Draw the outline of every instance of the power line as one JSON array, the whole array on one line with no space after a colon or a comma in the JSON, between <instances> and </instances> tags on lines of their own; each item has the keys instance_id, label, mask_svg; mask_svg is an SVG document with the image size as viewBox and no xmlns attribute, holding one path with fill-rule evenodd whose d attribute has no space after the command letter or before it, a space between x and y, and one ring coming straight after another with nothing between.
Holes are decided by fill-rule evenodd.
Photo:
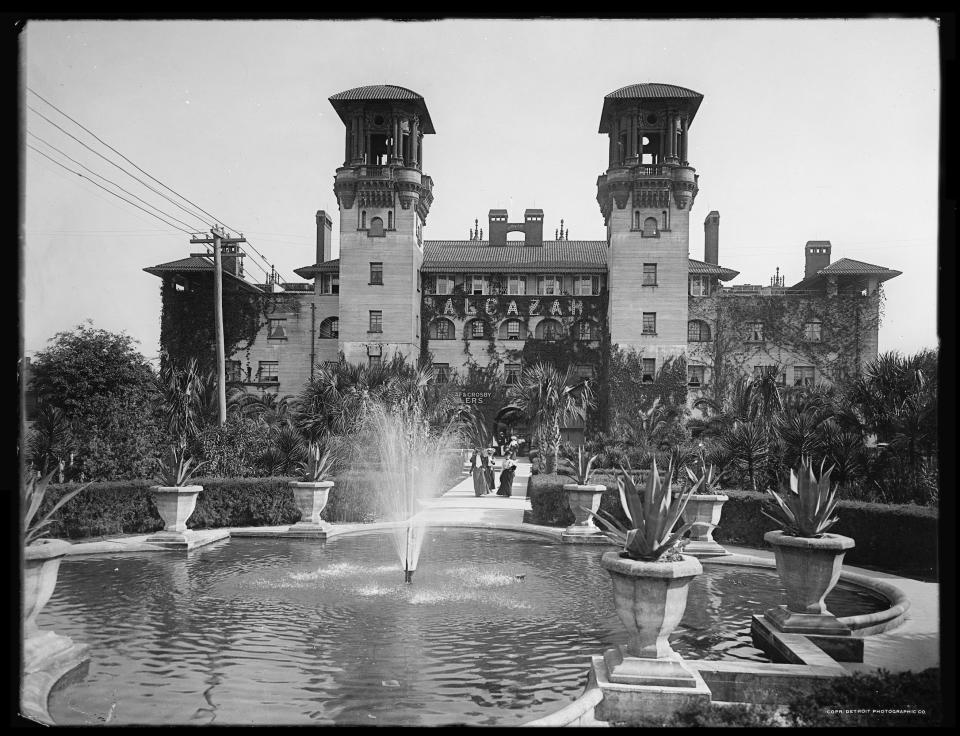
<instances>
[{"instance_id":1,"label":"power line","mask_svg":"<svg viewBox=\"0 0 960 736\"><path fill-rule=\"evenodd\" d=\"M140 167L116 149L111 146L82 124L31 88L27 87L28 91L33 94L62 115L73 122L99 142L121 157L139 171L154 181L167 189L215 221L227 227L225 223L217 218L189 199L147 172ZM34 109L34 112L40 113Z\"/></svg>"},{"instance_id":2,"label":"power line","mask_svg":"<svg viewBox=\"0 0 960 736\"><path fill-rule=\"evenodd\" d=\"M28 135L32 136L80 167L101 179L107 182L146 205L160 212L166 217L196 231L201 231L206 227L204 226L197 228L195 224L186 222L175 217L148 202L110 179L99 174L80 162L70 156L63 151L39 136L27 130Z\"/></svg>"},{"instance_id":3,"label":"power line","mask_svg":"<svg viewBox=\"0 0 960 736\"><path fill-rule=\"evenodd\" d=\"M189 210L163 193L159 191L115 162L106 157L54 122L31 106L27 104L27 108L92 152L144 186L168 201L191 216L201 220L204 219L193 212Z\"/></svg>"},{"instance_id":4,"label":"power line","mask_svg":"<svg viewBox=\"0 0 960 736\"><path fill-rule=\"evenodd\" d=\"M118 198L163 222L169 226L193 236L194 231L187 230L171 223L158 215L144 208L99 184L83 174L74 170L58 161L34 146L28 143L27 147L33 150L69 172L73 173Z\"/></svg>"}]
</instances>

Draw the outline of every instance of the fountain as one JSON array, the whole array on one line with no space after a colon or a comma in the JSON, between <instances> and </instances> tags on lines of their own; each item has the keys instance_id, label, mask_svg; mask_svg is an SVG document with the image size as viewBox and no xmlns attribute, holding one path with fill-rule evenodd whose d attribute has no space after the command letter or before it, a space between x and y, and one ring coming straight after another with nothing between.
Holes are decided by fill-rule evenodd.
<instances>
[{"instance_id":1,"label":"fountain","mask_svg":"<svg viewBox=\"0 0 960 736\"><path fill-rule=\"evenodd\" d=\"M431 427L419 406L413 403L388 406L377 403L367 407L363 423L355 444L355 465L363 456L368 462L372 454L379 465L379 471L367 470L368 477L378 492L379 499L390 526L392 539L406 583L411 583L417 566L423 541L427 512L421 508L422 502L439 495L443 489L441 485L449 456L448 450L458 444L460 424L455 420L438 427Z\"/></svg>"}]
</instances>

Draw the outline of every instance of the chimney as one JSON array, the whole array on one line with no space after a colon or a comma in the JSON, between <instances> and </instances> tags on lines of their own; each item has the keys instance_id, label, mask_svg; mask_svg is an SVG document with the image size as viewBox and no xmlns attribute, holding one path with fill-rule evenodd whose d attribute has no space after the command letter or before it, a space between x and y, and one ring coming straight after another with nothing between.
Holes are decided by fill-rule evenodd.
<instances>
[{"instance_id":1,"label":"chimney","mask_svg":"<svg viewBox=\"0 0 960 736\"><path fill-rule=\"evenodd\" d=\"M317 231L316 240L316 263L323 263L331 260L332 250L332 221L323 209L316 212Z\"/></svg>"},{"instance_id":2,"label":"chimney","mask_svg":"<svg viewBox=\"0 0 960 736\"><path fill-rule=\"evenodd\" d=\"M704 261L710 264L719 265L718 256L719 221L720 217L719 212L715 210L708 213L704 223L705 238L704 241Z\"/></svg>"},{"instance_id":3,"label":"chimney","mask_svg":"<svg viewBox=\"0 0 960 736\"><path fill-rule=\"evenodd\" d=\"M808 278L814 275L820 270L830 265L831 259L831 245L830 241L807 241L805 248L805 267L804 278Z\"/></svg>"},{"instance_id":4,"label":"chimney","mask_svg":"<svg viewBox=\"0 0 960 736\"><path fill-rule=\"evenodd\" d=\"M526 246L543 246L543 209L526 209L524 215L524 234Z\"/></svg>"},{"instance_id":5,"label":"chimney","mask_svg":"<svg viewBox=\"0 0 960 736\"><path fill-rule=\"evenodd\" d=\"M507 241L507 220L508 218L506 209L490 209L488 215L488 228L489 245L506 245Z\"/></svg>"}]
</instances>

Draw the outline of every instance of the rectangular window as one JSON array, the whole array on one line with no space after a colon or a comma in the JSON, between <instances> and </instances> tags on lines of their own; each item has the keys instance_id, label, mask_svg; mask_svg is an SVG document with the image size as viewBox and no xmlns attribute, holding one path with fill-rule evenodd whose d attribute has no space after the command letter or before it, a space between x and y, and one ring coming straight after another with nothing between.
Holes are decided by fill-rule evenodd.
<instances>
[{"instance_id":1,"label":"rectangular window","mask_svg":"<svg viewBox=\"0 0 960 736\"><path fill-rule=\"evenodd\" d=\"M371 367L376 367L381 365L381 355L368 355L368 365Z\"/></svg>"},{"instance_id":2,"label":"rectangular window","mask_svg":"<svg viewBox=\"0 0 960 736\"><path fill-rule=\"evenodd\" d=\"M696 297L709 296L710 277L706 276L691 276L689 279L689 294Z\"/></svg>"},{"instance_id":3,"label":"rectangular window","mask_svg":"<svg viewBox=\"0 0 960 736\"><path fill-rule=\"evenodd\" d=\"M239 382L242 380L241 373L241 361L229 360L226 363L226 382Z\"/></svg>"},{"instance_id":4,"label":"rectangular window","mask_svg":"<svg viewBox=\"0 0 960 736\"><path fill-rule=\"evenodd\" d=\"M655 380L656 360L651 358L642 358L642 383L651 383Z\"/></svg>"},{"instance_id":5,"label":"rectangular window","mask_svg":"<svg viewBox=\"0 0 960 736\"><path fill-rule=\"evenodd\" d=\"M591 341L595 339L593 325L590 321L584 320L578 323L578 337L580 341Z\"/></svg>"},{"instance_id":6,"label":"rectangular window","mask_svg":"<svg viewBox=\"0 0 960 736\"><path fill-rule=\"evenodd\" d=\"M268 319L268 333L267 335L268 339L286 339L287 336L285 330L285 319Z\"/></svg>"},{"instance_id":7,"label":"rectangular window","mask_svg":"<svg viewBox=\"0 0 960 736\"><path fill-rule=\"evenodd\" d=\"M383 262L370 262L370 285L383 285Z\"/></svg>"},{"instance_id":8,"label":"rectangular window","mask_svg":"<svg viewBox=\"0 0 960 736\"><path fill-rule=\"evenodd\" d=\"M771 375L775 376L776 383L782 386L786 386L786 372L778 365L758 365L753 367L753 375L756 380L766 375Z\"/></svg>"},{"instance_id":9,"label":"rectangular window","mask_svg":"<svg viewBox=\"0 0 960 736\"><path fill-rule=\"evenodd\" d=\"M642 334L656 334L656 313L650 312L644 312L642 315Z\"/></svg>"},{"instance_id":10,"label":"rectangular window","mask_svg":"<svg viewBox=\"0 0 960 736\"><path fill-rule=\"evenodd\" d=\"M278 361L259 361L258 372L258 377L260 382L279 382L279 375L278 370L279 366Z\"/></svg>"},{"instance_id":11,"label":"rectangular window","mask_svg":"<svg viewBox=\"0 0 960 736\"><path fill-rule=\"evenodd\" d=\"M576 376L580 378L591 379L594 377L594 369L592 365L586 364L579 364L575 366L575 372Z\"/></svg>"},{"instance_id":12,"label":"rectangular window","mask_svg":"<svg viewBox=\"0 0 960 736\"><path fill-rule=\"evenodd\" d=\"M325 274L321 274L321 294L339 294L339 274L323 273Z\"/></svg>"},{"instance_id":13,"label":"rectangular window","mask_svg":"<svg viewBox=\"0 0 960 736\"><path fill-rule=\"evenodd\" d=\"M453 293L454 283L454 277L450 274L437 274L435 278L435 290L437 295L448 295Z\"/></svg>"},{"instance_id":14,"label":"rectangular window","mask_svg":"<svg viewBox=\"0 0 960 736\"><path fill-rule=\"evenodd\" d=\"M692 365L688 364L688 385L694 387L702 386L705 382L705 366L701 365Z\"/></svg>"},{"instance_id":15,"label":"rectangular window","mask_svg":"<svg viewBox=\"0 0 960 736\"><path fill-rule=\"evenodd\" d=\"M449 364L438 363L434 363L433 366L435 382L439 384L448 383L451 377L451 370Z\"/></svg>"},{"instance_id":16,"label":"rectangular window","mask_svg":"<svg viewBox=\"0 0 960 736\"><path fill-rule=\"evenodd\" d=\"M814 386L814 368L809 366L794 366L794 386Z\"/></svg>"},{"instance_id":17,"label":"rectangular window","mask_svg":"<svg viewBox=\"0 0 960 736\"><path fill-rule=\"evenodd\" d=\"M819 321L813 321L805 323L804 336L805 340L809 342L820 342L822 338L822 323Z\"/></svg>"},{"instance_id":18,"label":"rectangular window","mask_svg":"<svg viewBox=\"0 0 960 736\"><path fill-rule=\"evenodd\" d=\"M539 275L537 279L537 291L538 295L559 295L561 291L561 284L560 279L555 275L548 274L544 275Z\"/></svg>"},{"instance_id":19,"label":"rectangular window","mask_svg":"<svg viewBox=\"0 0 960 736\"><path fill-rule=\"evenodd\" d=\"M475 319L471 324L471 336L474 338L481 338L485 336L484 323L481 319Z\"/></svg>"},{"instance_id":20,"label":"rectangular window","mask_svg":"<svg viewBox=\"0 0 960 736\"><path fill-rule=\"evenodd\" d=\"M657 263L644 263L643 268L643 277L642 286L657 286Z\"/></svg>"},{"instance_id":21,"label":"rectangular window","mask_svg":"<svg viewBox=\"0 0 960 736\"><path fill-rule=\"evenodd\" d=\"M525 295L526 289L526 277L523 275L509 275L508 280L508 295Z\"/></svg>"},{"instance_id":22,"label":"rectangular window","mask_svg":"<svg viewBox=\"0 0 960 736\"><path fill-rule=\"evenodd\" d=\"M510 385L516 384L519 382L521 374L521 364L518 363L514 364L505 364L505 382Z\"/></svg>"},{"instance_id":23,"label":"rectangular window","mask_svg":"<svg viewBox=\"0 0 960 736\"><path fill-rule=\"evenodd\" d=\"M507 324L507 338L513 340L519 339L520 333L520 322L517 320L510 320Z\"/></svg>"},{"instance_id":24,"label":"rectangular window","mask_svg":"<svg viewBox=\"0 0 960 736\"><path fill-rule=\"evenodd\" d=\"M369 313L369 332L374 332L378 333L382 332L382 311L378 310L371 310Z\"/></svg>"},{"instance_id":25,"label":"rectangular window","mask_svg":"<svg viewBox=\"0 0 960 736\"><path fill-rule=\"evenodd\" d=\"M481 274L474 274L470 280L471 288L470 293L474 295L483 295L487 293L487 280L485 276Z\"/></svg>"},{"instance_id":26,"label":"rectangular window","mask_svg":"<svg viewBox=\"0 0 960 736\"><path fill-rule=\"evenodd\" d=\"M763 326L763 322L752 322L747 324L747 342L764 342Z\"/></svg>"},{"instance_id":27,"label":"rectangular window","mask_svg":"<svg viewBox=\"0 0 960 736\"><path fill-rule=\"evenodd\" d=\"M574 295L589 296L599 294L599 275L582 274L574 276Z\"/></svg>"}]
</instances>

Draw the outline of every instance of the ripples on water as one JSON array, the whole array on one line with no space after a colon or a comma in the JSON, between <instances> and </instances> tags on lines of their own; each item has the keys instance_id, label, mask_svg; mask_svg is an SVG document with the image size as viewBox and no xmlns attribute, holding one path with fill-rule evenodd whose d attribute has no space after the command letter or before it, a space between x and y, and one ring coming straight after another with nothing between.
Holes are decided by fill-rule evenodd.
<instances>
[{"instance_id":1,"label":"ripples on water","mask_svg":"<svg viewBox=\"0 0 960 736\"><path fill-rule=\"evenodd\" d=\"M52 693L49 711L59 724L189 724L514 725L553 712L581 694L592 655L627 639L613 609L609 575L598 565L602 549L552 544L518 534L463 529L429 530L413 585L405 584L388 537L369 534L332 540L326 546L303 540L235 539L185 554L135 554L67 559L61 566L56 592L37 623L91 646L89 676ZM784 601L775 572L707 564L691 586L685 618L670 641L686 658L767 661L749 640L749 617ZM880 609L879 602L864 593L840 589L827 598L831 611L840 616Z\"/></svg>"}]
</instances>

